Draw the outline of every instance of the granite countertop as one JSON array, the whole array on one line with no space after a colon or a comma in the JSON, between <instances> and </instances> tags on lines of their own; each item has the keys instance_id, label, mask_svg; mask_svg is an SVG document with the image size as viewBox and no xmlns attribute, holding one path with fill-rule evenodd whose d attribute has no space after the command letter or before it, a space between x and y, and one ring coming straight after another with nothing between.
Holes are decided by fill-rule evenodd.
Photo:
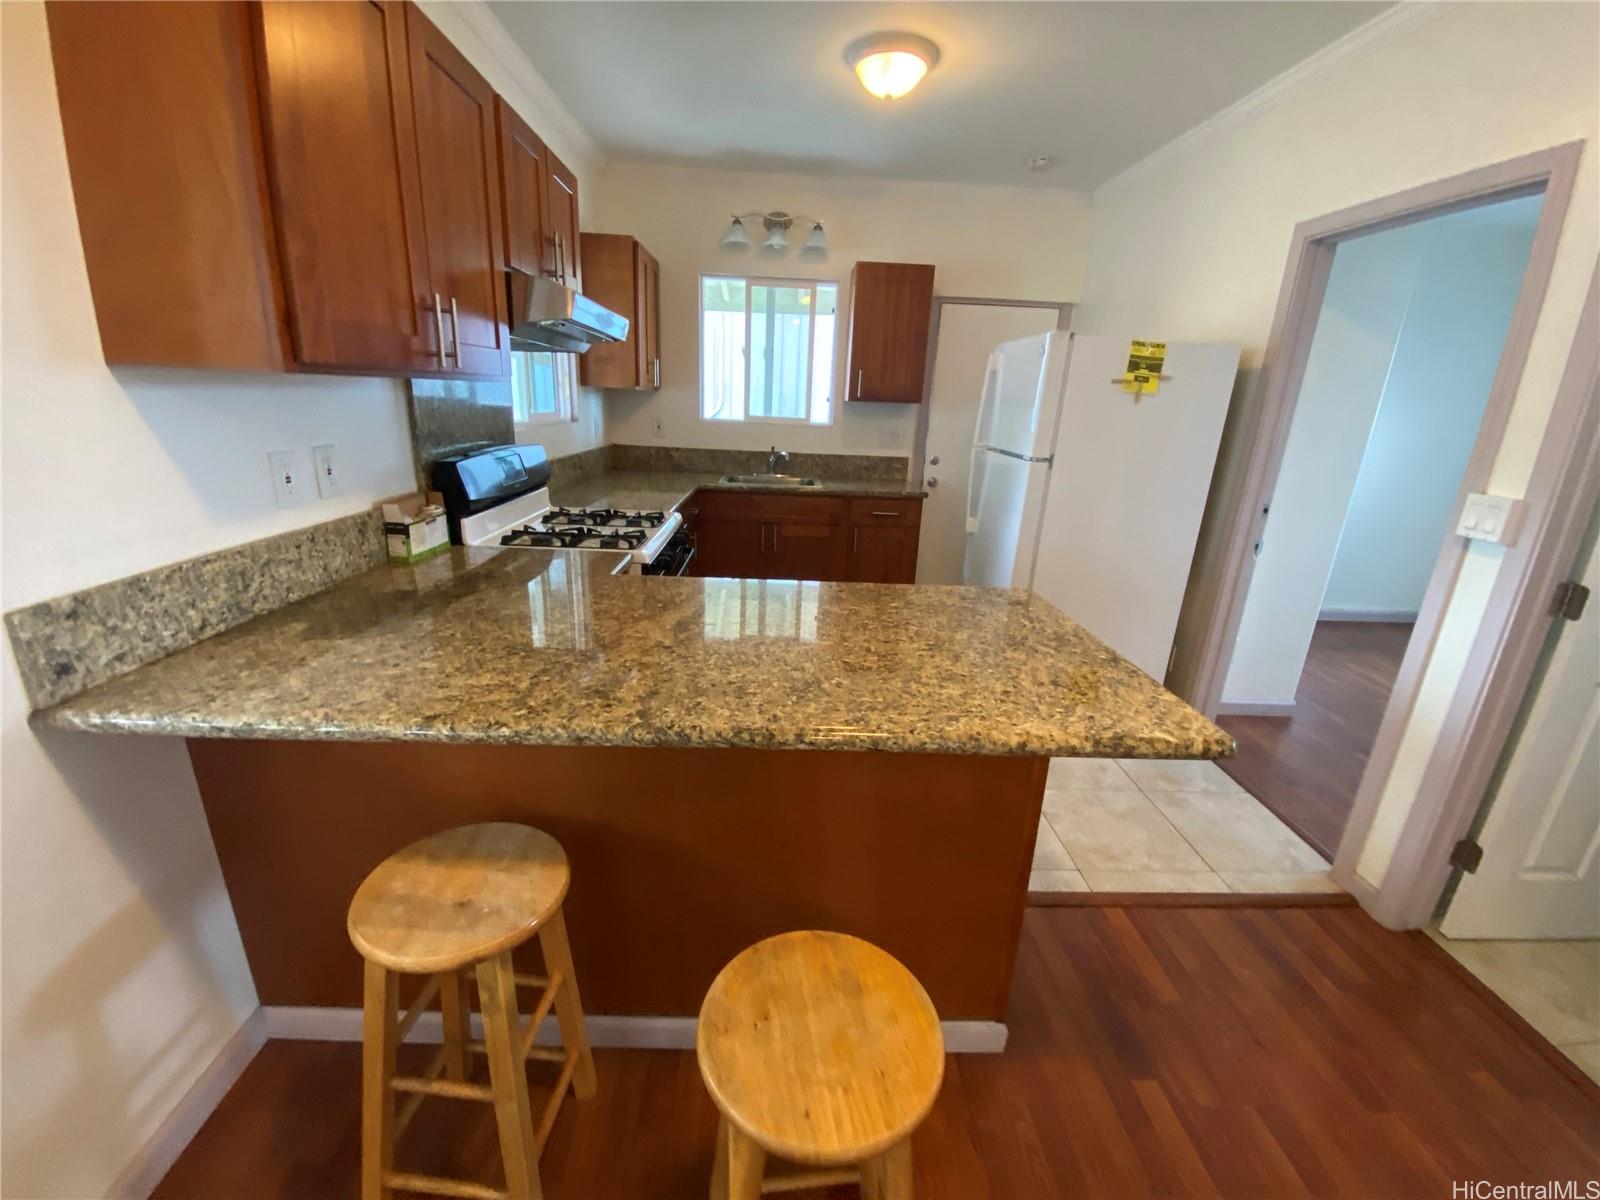
<instances>
[{"instance_id":1,"label":"granite countertop","mask_svg":"<svg viewBox=\"0 0 1600 1200\"><path fill-rule=\"evenodd\" d=\"M623 555L589 552L454 548L446 555L412 567L380 567L134 670L33 716L35 723L57 729L201 737L652 746L871 749L896 751L1119 757L1217 757L1231 752L1231 738L1047 603L1021 590L614 575Z\"/></svg>"},{"instance_id":2,"label":"granite countertop","mask_svg":"<svg viewBox=\"0 0 1600 1200\"><path fill-rule=\"evenodd\" d=\"M722 473L675 470L671 471L609 471L563 484L559 479L551 486L552 503L569 507L608 507L666 511L677 507L698 489L761 494L902 498L926 496L926 491L903 481L830 479L819 475L815 486L740 485L720 482Z\"/></svg>"}]
</instances>

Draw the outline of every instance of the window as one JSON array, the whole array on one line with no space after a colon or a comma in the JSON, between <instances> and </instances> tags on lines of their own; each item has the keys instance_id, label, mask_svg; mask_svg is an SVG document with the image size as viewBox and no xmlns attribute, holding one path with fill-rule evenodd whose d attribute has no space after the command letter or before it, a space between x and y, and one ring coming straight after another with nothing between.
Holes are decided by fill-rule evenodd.
<instances>
[{"instance_id":1,"label":"window","mask_svg":"<svg viewBox=\"0 0 1600 1200\"><path fill-rule=\"evenodd\" d=\"M572 420L575 385L575 355L517 351L512 353L512 395L514 423L519 426L554 423Z\"/></svg>"},{"instance_id":2,"label":"window","mask_svg":"<svg viewBox=\"0 0 1600 1200\"><path fill-rule=\"evenodd\" d=\"M702 275L701 330L701 415L704 420L763 421L824 425L831 424L838 286L835 282L735 277Z\"/></svg>"}]
</instances>

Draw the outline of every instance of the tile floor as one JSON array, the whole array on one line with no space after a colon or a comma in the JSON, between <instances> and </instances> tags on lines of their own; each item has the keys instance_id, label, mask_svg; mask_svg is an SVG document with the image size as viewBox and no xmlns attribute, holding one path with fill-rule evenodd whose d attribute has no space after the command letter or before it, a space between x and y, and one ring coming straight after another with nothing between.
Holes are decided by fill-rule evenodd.
<instances>
[{"instance_id":1,"label":"tile floor","mask_svg":"<svg viewBox=\"0 0 1600 1200\"><path fill-rule=\"evenodd\" d=\"M1530 941L1450 939L1430 928L1435 940L1530 1024L1577 1063L1592 1078L1600 1084L1600 941Z\"/></svg>"},{"instance_id":2,"label":"tile floor","mask_svg":"<svg viewBox=\"0 0 1600 1200\"><path fill-rule=\"evenodd\" d=\"M1212 762L1075 759L1054 759L1051 763L1030 880L1030 892L1338 892L1322 857Z\"/></svg>"}]
</instances>

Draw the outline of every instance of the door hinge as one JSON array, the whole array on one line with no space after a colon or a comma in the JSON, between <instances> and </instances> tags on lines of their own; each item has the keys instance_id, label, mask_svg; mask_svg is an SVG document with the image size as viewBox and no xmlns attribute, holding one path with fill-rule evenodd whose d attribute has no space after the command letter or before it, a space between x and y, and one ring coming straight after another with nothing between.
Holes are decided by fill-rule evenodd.
<instances>
[{"instance_id":1,"label":"door hinge","mask_svg":"<svg viewBox=\"0 0 1600 1200\"><path fill-rule=\"evenodd\" d=\"M1472 839L1463 839L1455 844L1449 858L1450 865L1469 873L1475 872L1481 862L1483 854L1482 847Z\"/></svg>"},{"instance_id":2,"label":"door hinge","mask_svg":"<svg viewBox=\"0 0 1600 1200\"><path fill-rule=\"evenodd\" d=\"M1590 588L1576 581L1567 580L1557 584L1551 606L1550 615L1572 621L1580 619L1585 609L1590 593Z\"/></svg>"}]
</instances>

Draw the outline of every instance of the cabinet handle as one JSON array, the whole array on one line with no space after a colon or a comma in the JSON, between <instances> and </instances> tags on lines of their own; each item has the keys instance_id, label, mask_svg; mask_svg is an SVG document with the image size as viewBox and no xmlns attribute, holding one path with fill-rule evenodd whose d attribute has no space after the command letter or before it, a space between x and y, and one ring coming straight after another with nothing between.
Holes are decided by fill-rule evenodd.
<instances>
[{"instance_id":1,"label":"cabinet handle","mask_svg":"<svg viewBox=\"0 0 1600 1200\"><path fill-rule=\"evenodd\" d=\"M870 515L876 517L897 517L901 515L898 511L890 510L872 510Z\"/></svg>"},{"instance_id":2,"label":"cabinet handle","mask_svg":"<svg viewBox=\"0 0 1600 1200\"><path fill-rule=\"evenodd\" d=\"M852 527L852 543L851 550L852 556L858 552L859 542L859 527Z\"/></svg>"},{"instance_id":3,"label":"cabinet handle","mask_svg":"<svg viewBox=\"0 0 1600 1200\"><path fill-rule=\"evenodd\" d=\"M442 313L442 302L440 294L434 293L434 300L437 343L440 369L444 369L448 357L448 353L444 335L444 329Z\"/></svg>"},{"instance_id":4,"label":"cabinet handle","mask_svg":"<svg viewBox=\"0 0 1600 1200\"><path fill-rule=\"evenodd\" d=\"M660 385L660 360L657 356L653 361L652 381L655 388L659 389Z\"/></svg>"},{"instance_id":5,"label":"cabinet handle","mask_svg":"<svg viewBox=\"0 0 1600 1200\"><path fill-rule=\"evenodd\" d=\"M456 297L452 296L450 304L452 319L452 332L453 354L457 369L462 369L462 361L459 336L459 315Z\"/></svg>"},{"instance_id":6,"label":"cabinet handle","mask_svg":"<svg viewBox=\"0 0 1600 1200\"><path fill-rule=\"evenodd\" d=\"M558 277L564 284L567 278L565 241L562 235L556 234L556 242L558 265Z\"/></svg>"},{"instance_id":7,"label":"cabinet handle","mask_svg":"<svg viewBox=\"0 0 1600 1200\"><path fill-rule=\"evenodd\" d=\"M858 373L857 382L855 392L855 397L860 400L863 386L864 368L859 368Z\"/></svg>"}]
</instances>

